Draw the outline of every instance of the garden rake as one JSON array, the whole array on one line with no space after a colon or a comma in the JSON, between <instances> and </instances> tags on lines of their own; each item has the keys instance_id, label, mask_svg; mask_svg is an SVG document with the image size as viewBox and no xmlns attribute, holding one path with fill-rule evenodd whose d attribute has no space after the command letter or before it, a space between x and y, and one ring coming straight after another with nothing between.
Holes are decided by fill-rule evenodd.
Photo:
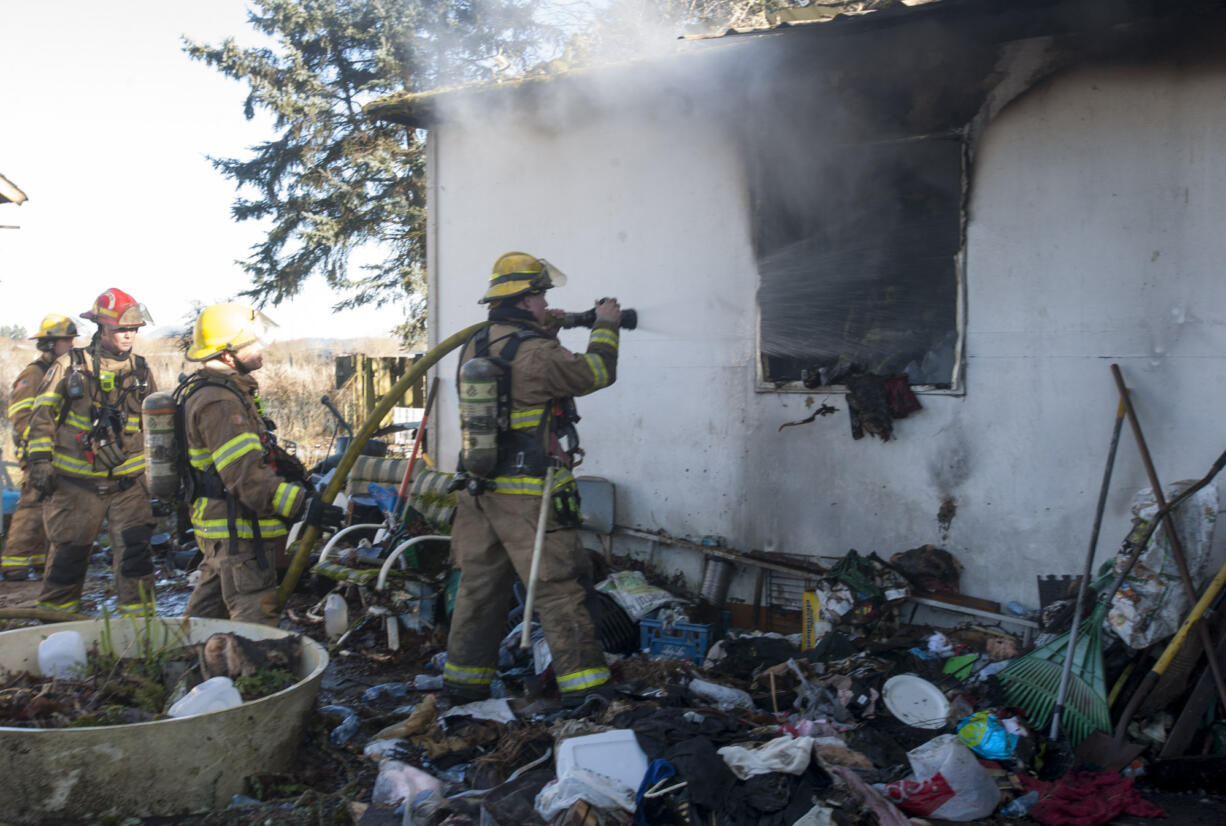
<instances>
[{"instance_id":1,"label":"garden rake","mask_svg":"<svg viewBox=\"0 0 1226 826\"><path fill-rule=\"evenodd\" d=\"M1072 656L1064 711L1067 717L1065 730L1071 743L1077 744L1096 731L1111 732L1110 709L1105 690L1105 670L1100 640L1102 624L1115 593L1121 586L1165 516L1206 485L1226 466L1226 452L1222 452L1207 475L1162 507L1148 523L1139 524L1126 541L1134 548L1109 589L1101 591L1094 610L1085 622L1025 656L1015 660L1001 672L1000 679L1005 684L1007 700L1026 711L1028 720L1035 725L1045 725L1055 706L1065 659ZM1069 646L1069 634L1077 634L1075 645Z\"/></svg>"}]
</instances>

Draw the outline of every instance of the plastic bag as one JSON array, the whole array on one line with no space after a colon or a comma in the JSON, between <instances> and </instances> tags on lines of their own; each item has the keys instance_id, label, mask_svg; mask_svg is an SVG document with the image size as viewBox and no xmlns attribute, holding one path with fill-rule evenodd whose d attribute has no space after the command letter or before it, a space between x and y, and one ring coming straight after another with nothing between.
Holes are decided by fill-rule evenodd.
<instances>
[{"instance_id":1,"label":"plastic bag","mask_svg":"<svg viewBox=\"0 0 1226 826\"><path fill-rule=\"evenodd\" d=\"M596 809L621 809L629 814L635 811L635 791L618 780L596 772L577 767L571 767L561 776L545 785L535 798L535 808L546 822L551 822L558 815L566 811L581 798Z\"/></svg>"},{"instance_id":2,"label":"plastic bag","mask_svg":"<svg viewBox=\"0 0 1226 826\"><path fill-rule=\"evenodd\" d=\"M1139 650L1174 635L1190 607L1170 547L1166 529L1161 527L1151 535L1146 548L1118 591L1114 594L1105 625L1130 647ZM1183 546L1191 579L1198 586L1203 582L1206 564L1212 548L1214 527L1218 509L1218 493L1215 485L1208 485L1179 506L1172 515L1177 534ZM1144 488L1132 500L1133 528L1117 555L1110 577L1115 577L1134 547L1134 537L1144 531L1159 509L1151 488ZM1171 484L1164 491L1169 502L1194 482L1184 480Z\"/></svg>"},{"instance_id":3,"label":"plastic bag","mask_svg":"<svg viewBox=\"0 0 1226 826\"><path fill-rule=\"evenodd\" d=\"M1018 735L1008 731L996 716L987 712L981 711L961 719L958 723L957 732L959 739L977 754L987 759L1002 760L1010 758L1014 753L1018 740Z\"/></svg>"},{"instance_id":4,"label":"plastic bag","mask_svg":"<svg viewBox=\"0 0 1226 826\"><path fill-rule=\"evenodd\" d=\"M660 606L685 601L665 590L649 584L641 571L627 570L612 573L609 577L595 586L597 590L611 595L632 619L636 622Z\"/></svg>"},{"instance_id":5,"label":"plastic bag","mask_svg":"<svg viewBox=\"0 0 1226 826\"><path fill-rule=\"evenodd\" d=\"M796 775L802 774L808 767L812 756L814 741L811 737L794 738L785 734L756 748L741 746L726 746L718 749L718 753L737 777L743 781L756 775L774 772Z\"/></svg>"},{"instance_id":6,"label":"plastic bag","mask_svg":"<svg viewBox=\"0 0 1226 826\"><path fill-rule=\"evenodd\" d=\"M966 821L986 817L995 810L1000 800L1000 792L995 782L968 747L952 734L940 736L907 753L914 776L896 782L876 786L887 798L908 814L957 821Z\"/></svg>"},{"instance_id":7,"label":"plastic bag","mask_svg":"<svg viewBox=\"0 0 1226 826\"><path fill-rule=\"evenodd\" d=\"M372 803L383 806L396 806L403 802L408 802L416 808L426 801L432 799L437 802L441 794L441 784L439 780L423 770L403 762L392 759L385 759L380 763L371 798Z\"/></svg>"}]
</instances>

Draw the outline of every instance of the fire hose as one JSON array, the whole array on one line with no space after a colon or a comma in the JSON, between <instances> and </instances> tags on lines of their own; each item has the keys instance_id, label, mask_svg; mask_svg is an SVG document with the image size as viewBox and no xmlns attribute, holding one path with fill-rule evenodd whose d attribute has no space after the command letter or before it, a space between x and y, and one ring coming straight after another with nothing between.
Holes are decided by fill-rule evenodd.
<instances>
[{"instance_id":1,"label":"fire hose","mask_svg":"<svg viewBox=\"0 0 1226 826\"><path fill-rule=\"evenodd\" d=\"M407 390L446 354L460 346L475 332L492 322L483 321L457 332L432 348L405 373L382 398L354 435L321 496L324 502L331 504L345 483L348 475L366 443L378 428L381 422ZM278 610L283 609L308 564L311 551L319 537L319 528L312 526L305 526L278 592Z\"/></svg>"}]
</instances>

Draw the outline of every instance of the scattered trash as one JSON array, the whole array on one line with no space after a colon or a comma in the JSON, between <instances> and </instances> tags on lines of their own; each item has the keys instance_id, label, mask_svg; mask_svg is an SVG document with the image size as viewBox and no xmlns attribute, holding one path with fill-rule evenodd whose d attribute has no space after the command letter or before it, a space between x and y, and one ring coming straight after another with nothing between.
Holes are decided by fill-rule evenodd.
<instances>
[{"instance_id":1,"label":"scattered trash","mask_svg":"<svg viewBox=\"0 0 1226 826\"><path fill-rule=\"evenodd\" d=\"M327 595L324 605L325 631L330 638L336 638L345 633L349 626L348 609L346 601L339 593L334 592Z\"/></svg>"},{"instance_id":2,"label":"scattered trash","mask_svg":"<svg viewBox=\"0 0 1226 826\"><path fill-rule=\"evenodd\" d=\"M565 812L580 799L598 809L614 809L632 813L635 809L635 794L632 788L614 778L572 765L567 771L545 785L536 797L535 808L538 814L549 823L554 817Z\"/></svg>"},{"instance_id":3,"label":"scattered trash","mask_svg":"<svg viewBox=\"0 0 1226 826\"><path fill-rule=\"evenodd\" d=\"M565 775L572 768L580 768L610 777L633 789L637 789L648 768L647 759L632 730L617 729L591 735L569 738L560 742L557 749L556 767L558 775Z\"/></svg>"},{"instance_id":4,"label":"scattered trash","mask_svg":"<svg viewBox=\"0 0 1226 826\"><path fill-rule=\"evenodd\" d=\"M697 678L690 681L688 688L689 692L699 699L715 703L720 710L727 711L738 708L753 709L755 706L752 698L747 692Z\"/></svg>"},{"instance_id":5,"label":"scattered trash","mask_svg":"<svg viewBox=\"0 0 1226 826\"><path fill-rule=\"evenodd\" d=\"M906 754L913 771L912 777L878 787L907 814L957 821L965 821L985 817L996 809L1000 799L1000 791L992 778L970 750L955 735L941 735Z\"/></svg>"},{"instance_id":6,"label":"scattered trash","mask_svg":"<svg viewBox=\"0 0 1226 826\"><path fill-rule=\"evenodd\" d=\"M1028 814L1040 797L1038 791L1032 790L1014 799L1001 807L999 813L1004 816L1009 817L1021 817Z\"/></svg>"},{"instance_id":7,"label":"scattered trash","mask_svg":"<svg viewBox=\"0 0 1226 826\"><path fill-rule=\"evenodd\" d=\"M354 713L344 718L344 719L339 725L332 730L329 737L331 743L337 746L342 745L350 740L358 730L360 726L360 717Z\"/></svg>"},{"instance_id":8,"label":"scattered trash","mask_svg":"<svg viewBox=\"0 0 1226 826\"><path fill-rule=\"evenodd\" d=\"M172 717L183 717L217 711L241 705L243 700L241 695L230 678L225 676L219 676L205 680L168 708L167 714Z\"/></svg>"},{"instance_id":9,"label":"scattered trash","mask_svg":"<svg viewBox=\"0 0 1226 826\"><path fill-rule=\"evenodd\" d=\"M63 678L75 675L86 665L87 656L82 636L77 630L53 632L39 644L37 656L39 669L43 676L54 678Z\"/></svg>"},{"instance_id":10,"label":"scattered trash","mask_svg":"<svg viewBox=\"0 0 1226 826\"><path fill-rule=\"evenodd\" d=\"M946 725L950 707L949 701L938 687L914 674L899 674L887 680L882 689L882 694L885 705L893 715L906 724L919 728L940 729Z\"/></svg>"}]
</instances>

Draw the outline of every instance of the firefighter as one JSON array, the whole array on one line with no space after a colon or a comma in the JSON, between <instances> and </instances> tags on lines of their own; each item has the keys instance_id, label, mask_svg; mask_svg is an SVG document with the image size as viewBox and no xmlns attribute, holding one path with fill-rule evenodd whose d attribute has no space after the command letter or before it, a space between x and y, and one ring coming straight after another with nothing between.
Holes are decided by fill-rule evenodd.
<instances>
[{"instance_id":1,"label":"firefighter","mask_svg":"<svg viewBox=\"0 0 1226 826\"><path fill-rule=\"evenodd\" d=\"M26 454L26 432L37 392L46 373L54 361L71 349L77 333L76 325L65 315L50 314L43 319L36 335L32 337L40 354L36 360L28 364L13 384L8 412L19 466L23 474L20 497L12 517L0 561L0 573L6 581L27 580L30 572L41 575L46 561L47 540L43 519L43 506L40 493L29 484Z\"/></svg>"},{"instance_id":2,"label":"firefighter","mask_svg":"<svg viewBox=\"0 0 1226 826\"><path fill-rule=\"evenodd\" d=\"M444 679L448 695L457 702L488 698L516 575L527 584L542 496L550 496L547 530L539 566L536 602L564 707L576 707L593 694L611 697L610 674L585 601L583 582L591 580L591 564L575 529L579 521L577 489L571 469L581 455L573 425L578 420L572 398L607 387L615 380L621 310L616 298L598 302L586 353L576 354L564 349L556 338L560 313L548 310L545 291L565 283L565 276L545 261L521 252L510 252L496 260L486 293L479 301L490 305L489 318L493 324L474 335L463 347L460 364L482 356L509 362L509 410L504 411L508 427L497 434L497 459L491 471L478 477L462 455L457 481L471 495L460 495L452 535L452 555L462 573L451 623ZM556 467L551 492L543 491L547 465ZM472 433L462 434L465 444L475 444Z\"/></svg>"},{"instance_id":3,"label":"firefighter","mask_svg":"<svg viewBox=\"0 0 1226 826\"><path fill-rule=\"evenodd\" d=\"M324 502L309 489L301 472L286 473L291 458L276 446L270 419L266 419L253 373L263 365L264 338L273 323L260 312L231 302L206 307L195 322L188 360L202 363L202 367L177 390L188 467L184 469L194 531L202 553L201 575L185 609L188 616L224 618L276 626L279 619L276 572L268 540L287 535L286 522L302 521L319 528L340 526L343 510Z\"/></svg>"},{"instance_id":4,"label":"firefighter","mask_svg":"<svg viewBox=\"0 0 1226 826\"><path fill-rule=\"evenodd\" d=\"M99 295L90 310L80 315L98 326L87 348L73 348L55 361L46 375L34 403L27 434L30 484L45 497L44 519L51 548L38 606L55 610L78 611L90 552L105 519L109 529L119 613L129 616L151 616L154 611L154 572L150 542L155 523L145 479L141 403L157 386L146 360L132 351L139 329L152 321L143 305L121 289L111 288Z\"/></svg>"}]
</instances>

